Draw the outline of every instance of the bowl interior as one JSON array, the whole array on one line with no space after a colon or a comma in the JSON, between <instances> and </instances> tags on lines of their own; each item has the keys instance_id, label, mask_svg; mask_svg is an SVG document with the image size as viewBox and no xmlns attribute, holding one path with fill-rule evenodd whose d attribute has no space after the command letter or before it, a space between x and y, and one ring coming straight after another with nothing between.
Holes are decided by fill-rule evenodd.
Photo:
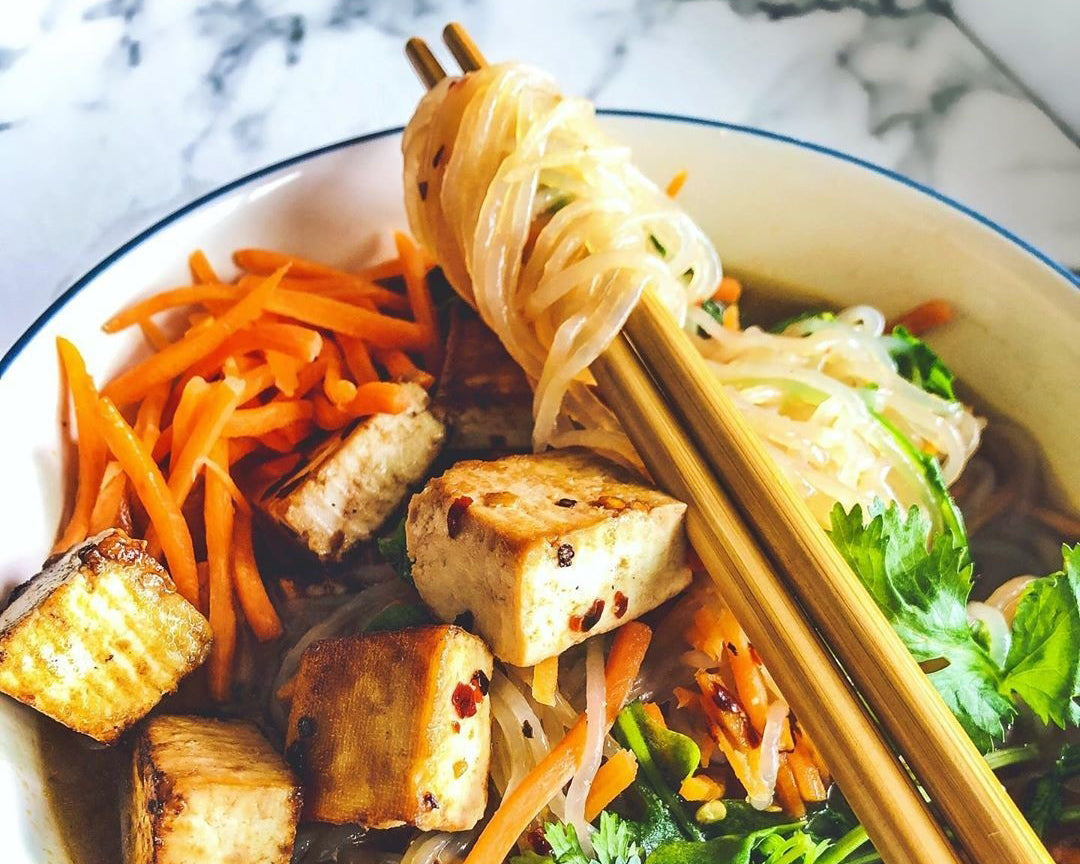
<instances>
[{"instance_id":1,"label":"bowl interior","mask_svg":"<svg viewBox=\"0 0 1080 864\"><path fill-rule=\"evenodd\" d=\"M1039 441L1059 495L1080 505L1080 461L1073 458L1076 416L1080 416L1080 340L1080 292L1068 279L1013 240L962 211L883 174L813 149L743 130L639 116L608 116L603 120L615 136L630 144L641 167L661 184L682 167L691 173L680 199L712 237L730 271L773 290L841 305L868 302L893 315L929 298L945 297L957 307L957 321L932 335L931 342L983 404L1023 422ZM34 574L49 551L64 505L71 446L60 424L60 386L54 339L63 334L80 346L96 379L104 380L143 349L137 330L106 337L98 327L111 312L152 291L186 281L188 252L201 247L223 269L232 250L247 246L278 248L345 266L359 265L389 252L391 228L406 228L401 199L400 136L387 132L290 163L239 182L168 220L104 264L22 345L0 377L0 403L16 413L6 427L0 469L9 479L9 494L0 499L0 511L9 541L0 572L0 594ZM72 861L45 796L38 753L37 726L29 710L0 699L0 830L8 840L10 864Z\"/></svg>"}]
</instances>

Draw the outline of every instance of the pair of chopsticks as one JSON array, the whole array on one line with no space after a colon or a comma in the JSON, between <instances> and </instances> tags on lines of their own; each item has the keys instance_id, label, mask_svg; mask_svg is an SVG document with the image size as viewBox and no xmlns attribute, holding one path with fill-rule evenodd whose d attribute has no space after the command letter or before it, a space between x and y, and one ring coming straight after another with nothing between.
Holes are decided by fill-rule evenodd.
<instances>
[{"instance_id":1,"label":"pair of chopsticks","mask_svg":"<svg viewBox=\"0 0 1080 864\"><path fill-rule=\"evenodd\" d=\"M872 842L888 864L945 864L965 860L945 835L935 807L970 860L990 864L1052 864L1049 855L924 674L749 427L693 345L653 292L647 290L619 337L590 368L603 394L656 481L670 494L688 503L687 527L691 543L803 725L808 730ZM460 24L445 28L444 41L465 73L486 65L482 54ZM447 74L424 41L408 40L406 53L425 85L431 87Z\"/></svg>"}]
</instances>

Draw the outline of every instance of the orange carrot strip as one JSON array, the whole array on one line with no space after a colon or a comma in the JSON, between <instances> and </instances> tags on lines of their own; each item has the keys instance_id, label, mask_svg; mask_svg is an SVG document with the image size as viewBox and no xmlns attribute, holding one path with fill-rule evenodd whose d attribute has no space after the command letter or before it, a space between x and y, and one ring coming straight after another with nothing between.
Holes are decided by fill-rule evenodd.
<instances>
[{"instance_id":1,"label":"orange carrot strip","mask_svg":"<svg viewBox=\"0 0 1080 864\"><path fill-rule=\"evenodd\" d=\"M169 446L170 462L174 465L179 454L190 436L199 408L211 386L202 377L195 377L188 381L181 393L173 418L173 423L167 432ZM155 456L160 457L155 450Z\"/></svg>"},{"instance_id":2,"label":"orange carrot strip","mask_svg":"<svg viewBox=\"0 0 1080 864\"><path fill-rule=\"evenodd\" d=\"M208 458L234 413L243 393L243 383L238 379L228 378L211 386L199 405L199 416L195 418L189 434L180 446L179 452L175 460L170 460L169 489L177 504L182 506L194 483L200 462Z\"/></svg>"},{"instance_id":3,"label":"orange carrot strip","mask_svg":"<svg viewBox=\"0 0 1080 864\"><path fill-rule=\"evenodd\" d=\"M241 397L241 406L273 386L274 381L274 374L269 364L265 363L246 371L240 376L244 383L244 391Z\"/></svg>"},{"instance_id":4,"label":"orange carrot strip","mask_svg":"<svg viewBox=\"0 0 1080 864\"><path fill-rule=\"evenodd\" d=\"M237 512L243 511L250 512L250 506L229 472L229 471L211 458L207 458L202 461L200 468L217 475L218 480L222 483L229 492ZM233 461L231 441L229 441L228 453L229 461Z\"/></svg>"},{"instance_id":5,"label":"orange carrot strip","mask_svg":"<svg viewBox=\"0 0 1080 864\"><path fill-rule=\"evenodd\" d=\"M759 667L753 658L749 643L745 633L730 610L725 607L720 612L720 624L727 647L738 696L741 703L755 729L759 734L764 730L768 706L768 691Z\"/></svg>"},{"instance_id":6,"label":"orange carrot strip","mask_svg":"<svg viewBox=\"0 0 1080 864\"><path fill-rule=\"evenodd\" d=\"M576 771L583 754L586 736L586 719L582 716L567 734L502 801L465 859L465 864L500 864L533 820ZM639 670L651 637L651 629L637 621L626 624L616 631L607 660L605 672L607 699L606 723L609 727L622 707Z\"/></svg>"},{"instance_id":7,"label":"orange carrot strip","mask_svg":"<svg viewBox=\"0 0 1080 864\"><path fill-rule=\"evenodd\" d=\"M266 351L266 360L273 373L275 386L286 396L294 396L298 386L301 361L277 351Z\"/></svg>"},{"instance_id":8,"label":"orange carrot strip","mask_svg":"<svg viewBox=\"0 0 1080 864\"><path fill-rule=\"evenodd\" d=\"M252 439L230 439L230 448L229 453L230 463L234 464L245 458L253 452L258 449L258 442Z\"/></svg>"},{"instance_id":9,"label":"orange carrot strip","mask_svg":"<svg viewBox=\"0 0 1080 864\"><path fill-rule=\"evenodd\" d=\"M98 395L93 381L77 348L68 340L58 336L56 344L74 408L77 442L78 466L76 494L72 513L54 548L56 552L63 551L87 538L94 506L99 494L107 460L107 450L98 427L96 406Z\"/></svg>"},{"instance_id":10,"label":"orange carrot strip","mask_svg":"<svg viewBox=\"0 0 1080 864\"><path fill-rule=\"evenodd\" d=\"M698 774L685 779L678 790L681 797L688 801L694 801L707 802L723 796L725 788L723 784L704 774Z\"/></svg>"},{"instance_id":11,"label":"orange carrot strip","mask_svg":"<svg viewBox=\"0 0 1080 864\"><path fill-rule=\"evenodd\" d=\"M147 448L153 449L161 433L161 421L166 403L170 393L170 387L166 382L150 390L139 406L136 417L135 430Z\"/></svg>"},{"instance_id":12,"label":"orange carrot strip","mask_svg":"<svg viewBox=\"0 0 1080 864\"><path fill-rule=\"evenodd\" d=\"M949 323L954 317L952 306L946 300L936 299L921 304L900 316L887 326L887 331L891 332L896 326L902 326L915 336L920 336L936 327Z\"/></svg>"},{"instance_id":13,"label":"orange carrot strip","mask_svg":"<svg viewBox=\"0 0 1080 864\"><path fill-rule=\"evenodd\" d=\"M806 810L803 800L800 795L797 784L788 759L790 754L781 754L780 762L775 791L777 801L786 813L797 818L805 816Z\"/></svg>"},{"instance_id":14,"label":"orange carrot strip","mask_svg":"<svg viewBox=\"0 0 1080 864\"><path fill-rule=\"evenodd\" d=\"M324 431L335 431L342 428L354 419L348 412L330 402L323 393L316 393L311 399L315 424Z\"/></svg>"},{"instance_id":15,"label":"orange carrot strip","mask_svg":"<svg viewBox=\"0 0 1080 864\"><path fill-rule=\"evenodd\" d=\"M302 419L281 428L272 431L261 437L260 442L274 451L285 454L292 451L313 432L314 426L313 421L306 419Z\"/></svg>"},{"instance_id":16,"label":"orange carrot strip","mask_svg":"<svg viewBox=\"0 0 1080 864\"><path fill-rule=\"evenodd\" d=\"M343 354L344 360L357 385L378 380L379 376L372 362L369 351L362 340L349 336L338 334L337 339Z\"/></svg>"},{"instance_id":17,"label":"orange carrot strip","mask_svg":"<svg viewBox=\"0 0 1080 864\"><path fill-rule=\"evenodd\" d=\"M355 271L358 277L374 281L398 277L403 275L402 263L400 258L395 258Z\"/></svg>"},{"instance_id":18,"label":"orange carrot strip","mask_svg":"<svg viewBox=\"0 0 1080 864\"><path fill-rule=\"evenodd\" d=\"M281 287L290 290L315 293L349 302L367 302L393 312L408 312L410 308L407 297L401 293L348 274L343 274L339 277L315 278L293 278L283 280Z\"/></svg>"},{"instance_id":19,"label":"orange carrot strip","mask_svg":"<svg viewBox=\"0 0 1080 864\"><path fill-rule=\"evenodd\" d=\"M126 478L117 461L110 461L106 467L101 487L90 516L88 534L92 536L111 527L120 527L122 513L125 506Z\"/></svg>"},{"instance_id":20,"label":"orange carrot strip","mask_svg":"<svg viewBox=\"0 0 1080 864\"><path fill-rule=\"evenodd\" d=\"M226 437L260 437L273 430L288 426L299 420L311 418L313 414L313 407L310 402L299 400L284 400L271 402L258 407L235 410L221 433Z\"/></svg>"},{"instance_id":21,"label":"orange carrot strip","mask_svg":"<svg viewBox=\"0 0 1080 864\"><path fill-rule=\"evenodd\" d=\"M152 316L179 306L217 304L233 302L241 296L235 286L219 283L213 283L196 286L185 286L164 290L132 305L115 314L101 326L105 333L118 332L143 320L149 320Z\"/></svg>"},{"instance_id":22,"label":"orange carrot strip","mask_svg":"<svg viewBox=\"0 0 1080 864\"><path fill-rule=\"evenodd\" d=\"M633 782L637 775L638 763L632 752L621 748L605 761L596 772L585 802L585 820L591 823L601 812Z\"/></svg>"},{"instance_id":23,"label":"orange carrot strip","mask_svg":"<svg viewBox=\"0 0 1080 864\"><path fill-rule=\"evenodd\" d=\"M232 560L231 549L233 537L234 515L232 499L228 489L216 472L206 472L204 514L209 579L209 620L214 637L207 665L210 695L216 701L225 701L230 695L232 673L236 644L236 614L233 598ZM227 441L219 440L214 443L209 457L224 470L227 463Z\"/></svg>"},{"instance_id":24,"label":"orange carrot strip","mask_svg":"<svg viewBox=\"0 0 1080 864\"><path fill-rule=\"evenodd\" d=\"M348 274L335 268L297 256L271 250L255 248L239 249L233 253L233 262L243 270L260 275L266 275L284 266L289 266L291 275L296 278L328 277Z\"/></svg>"},{"instance_id":25,"label":"orange carrot strip","mask_svg":"<svg viewBox=\"0 0 1080 864\"><path fill-rule=\"evenodd\" d=\"M666 194L672 198L676 197L683 187L688 177L688 170L682 169L672 177L665 190Z\"/></svg>"},{"instance_id":26,"label":"orange carrot strip","mask_svg":"<svg viewBox=\"0 0 1080 864\"><path fill-rule=\"evenodd\" d=\"M200 249L192 252L188 259L189 267L193 280L198 284L204 284L217 283L220 281L202 249Z\"/></svg>"},{"instance_id":27,"label":"orange carrot strip","mask_svg":"<svg viewBox=\"0 0 1080 864\"><path fill-rule=\"evenodd\" d=\"M741 329L739 307L736 305L728 305L723 309L722 316L722 326L727 329L736 332Z\"/></svg>"},{"instance_id":28,"label":"orange carrot strip","mask_svg":"<svg viewBox=\"0 0 1080 864\"><path fill-rule=\"evenodd\" d=\"M549 706L556 705L558 674L558 655L542 660L534 666L531 689L533 698L538 703Z\"/></svg>"},{"instance_id":29,"label":"orange carrot strip","mask_svg":"<svg viewBox=\"0 0 1080 864\"><path fill-rule=\"evenodd\" d=\"M253 544L252 519L250 509L246 512L238 510L234 523L233 550L233 574L237 596L246 619L252 631L261 642L279 637L283 631L280 619L268 596L256 563Z\"/></svg>"},{"instance_id":30,"label":"orange carrot strip","mask_svg":"<svg viewBox=\"0 0 1080 864\"><path fill-rule=\"evenodd\" d=\"M159 351L163 349L168 345L170 341L158 325L148 318L142 319L138 322L139 326L143 333L145 339L152 349Z\"/></svg>"},{"instance_id":31,"label":"orange carrot strip","mask_svg":"<svg viewBox=\"0 0 1080 864\"><path fill-rule=\"evenodd\" d=\"M795 748L787 754L789 764L795 779L802 800L815 802L825 800L827 793L825 785L818 771L804 746L801 743L806 740L804 736L800 736L800 740L796 742Z\"/></svg>"},{"instance_id":32,"label":"orange carrot strip","mask_svg":"<svg viewBox=\"0 0 1080 864\"><path fill-rule=\"evenodd\" d=\"M367 310L352 304L307 292L280 290L267 303L267 310L304 323L361 338L373 345L414 349L425 347L431 341L427 331L418 324Z\"/></svg>"},{"instance_id":33,"label":"orange carrot strip","mask_svg":"<svg viewBox=\"0 0 1080 864\"><path fill-rule=\"evenodd\" d=\"M139 440L111 400L103 398L98 401L99 428L109 450L120 464L161 540L173 579L180 594L193 603L198 604L198 579L191 536L185 519L169 490L164 478L145 445Z\"/></svg>"},{"instance_id":34,"label":"orange carrot strip","mask_svg":"<svg viewBox=\"0 0 1080 864\"><path fill-rule=\"evenodd\" d=\"M293 470L302 459L301 453L292 453L261 463L254 471L257 486L268 486Z\"/></svg>"},{"instance_id":35,"label":"orange carrot strip","mask_svg":"<svg viewBox=\"0 0 1080 864\"><path fill-rule=\"evenodd\" d=\"M337 345L329 339L324 342L323 348L327 361L323 389L328 399L333 403L338 406L348 403L356 396L357 389L355 383L342 378L342 357Z\"/></svg>"},{"instance_id":36,"label":"orange carrot strip","mask_svg":"<svg viewBox=\"0 0 1080 864\"><path fill-rule=\"evenodd\" d=\"M428 369L441 369L441 353L442 347L439 334L437 314L433 304L426 276L426 272L421 251L410 237L400 232L395 232L395 243L403 265L407 293L415 321L422 329L425 339L423 347L425 363ZM395 347L380 344L379 347Z\"/></svg>"},{"instance_id":37,"label":"orange carrot strip","mask_svg":"<svg viewBox=\"0 0 1080 864\"><path fill-rule=\"evenodd\" d=\"M325 374L326 362L326 357L319 357L316 361L303 367L298 374L296 391L292 396L299 398L305 397L315 386L322 382Z\"/></svg>"},{"instance_id":38,"label":"orange carrot strip","mask_svg":"<svg viewBox=\"0 0 1080 864\"><path fill-rule=\"evenodd\" d=\"M417 367L406 353L398 349L375 349L374 354L379 363L385 368L389 376L396 381L400 381L416 383L425 389L429 389L435 383L435 377L428 372Z\"/></svg>"},{"instance_id":39,"label":"orange carrot strip","mask_svg":"<svg viewBox=\"0 0 1080 864\"><path fill-rule=\"evenodd\" d=\"M317 331L299 325L276 322L259 321L252 326L240 330L186 371L187 376L196 375L211 377L221 370L229 357L273 350L304 362L311 362L317 357L321 348L322 336Z\"/></svg>"},{"instance_id":40,"label":"orange carrot strip","mask_svg":"<svg viewBox=\"0 0 1080 864\"><path fill-rule=\"evenodd\" d=\"M712 298L714 300L725 304L734 303L740 299L742 291L741 283L736 279L730 276L722 276L722 278Z\"/></svg>"},{"instance_id":41,"label":"orange carrot strip","mask_svg":"<svg viewBox=\"0 0 1080 864\"><path fill-rule=\"evenodd\" d=\"M259 315L285 272L280 269L233 305L206 328L188 335L119 375L104 388L102 393L118 404L128 404L144 396L153 386L173 378L218 347L231 335Z\"/></svg>"}]
</instances>

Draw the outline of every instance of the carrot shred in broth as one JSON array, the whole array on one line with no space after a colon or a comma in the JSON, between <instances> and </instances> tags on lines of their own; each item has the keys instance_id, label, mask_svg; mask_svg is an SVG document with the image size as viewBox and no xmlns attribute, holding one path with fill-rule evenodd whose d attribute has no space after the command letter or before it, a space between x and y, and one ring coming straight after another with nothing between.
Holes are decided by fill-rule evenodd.
<instances>
[{"instance_id":1,"label":"carrot shred in broth","mask_svg":"<svg viewBox=\"0 0 1080 864\"><path fill-rule=\"evenodd\" d=\"M682 189L688 177L688 170L682 169L672 177L665 189L665 193L672 198L676 197Z\"/></svg>"},{"instance_id":2,"label":"carrot shred in broth","mask_svg":"<svg viewBox=\"0 0 1080 864\"><path fill-rule=\"evenodd\" d=\"M939 326L949 323L953 318L954 314L951 304L944 300L936 299L921 304L915 307L888 324L886 329L890 332L897 326L902 326L915 336L920 336Z\"/></svg>"},{"instance_id":3,"label":"carrot shred in broth","mask_svg":"<svg viewBox=\"0 0 1080 864\"><path fill-rule=\"evenodd\" d=\"M126 368L98 392L73 344L58 339L58 352L72 398L78 449L78 474L73 512L60 535L57 552L109 526L132 531L132 503L142 507L133 514L150 553L164 558L181 595L210 617L215 646L208 665L210 692L217 701L229 698L240 627L247 627L259 641L276 639L283 625L258 568L253 532L253 508L245 490L249 479L257 489L295 470L310 437L374 414L403 412L413 403L404 381L432 387L438 367L417 357L439 357L439 325L427 282L431 256L407 239L409 260L398 257L353 273L290 254L262 249L239 250L233 258L242 271L234 278L214 267L201 249L187 257L192 283L169 288L137 302L111 316L102 327L110 334L138 325L152 350L149 356ZM200 483L202 508L189 524L181 508ZM186 320L188 328L171 341L154 316L170 314L169 333ZM195 550L206 547L206 562L197 563ZM413 279L411 290L404 278L408 267Z\"/></svg>"}]
</instances>

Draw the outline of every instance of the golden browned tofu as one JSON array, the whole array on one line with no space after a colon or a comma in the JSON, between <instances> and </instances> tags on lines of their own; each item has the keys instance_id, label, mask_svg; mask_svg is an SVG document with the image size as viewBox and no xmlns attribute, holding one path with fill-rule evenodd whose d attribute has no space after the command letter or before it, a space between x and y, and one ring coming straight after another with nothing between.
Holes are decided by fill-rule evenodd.
<instances>
[{"instance_id":1,"label":"golden browned tofu","mask_svg":"<svg viewBox=\"0 0 1080 864\"><path fill-rule=\"evenodd\" d=\"M532 419L532 391L521 369L509 355L495 334L463 302L454 305L447 343L446 358L435 401L436 408L447 421L447 449L461 453L488 450L526 451L531 449Z\"/></svg>"},{"instance_id":2,"label":"golden browned tofu","mask_svg":"<svg viewBox=\"0 0 1080 864\"><path fill-rule=\"evenodd\" d=\"M366 417L330 436L299 468L265 491L260 500L263 511L282 530L323 561L338 561L356 544L369 540L406 496L410 485L420 481L440 451L446 433L443 424L428 409L428 394L417 384L405 384L411 399L410 407L400 414L379 414Z\"/></svg>"},{"instance_id":3,"label":"golden browned tofu","mask_svg":"<svg viewBox=\"0 0 1080 864\"><path fill-rule=\"evenodd\" d=\"M136 742L133 761L132 783L124 814L124 851L127 864L289 864L303 796L296 778L254 724L244 721L226 721L184 716L163 716L150 719Z\"/></svg>"},{"instance_id":4,"label":"golden browned tofu","mask_svg":"<svg viewBox=\"0 0 1080 864\"><path fill-rule=\"evenodd\" d=\"M519 666L530 666L598 633L606 632L651 610L686 587L689 582L684 529L685 505L640 481L634 474L588 451L577 449L483 461L462 461L431 482L411 500L406 523L406 542L416 588L427 605L443 620L452 621L462 614L471 614L475 629L501 660Z\"/></svg>"},{"instance_id":5,"label":"golden browned tofu","mask_svg":"<svg viewBox=\"0 0 1080 864\"><path fill-rule=\"evenodd\" d=\"M178 593L165 570L144 551L146 545L113 528L78 545L51 562L31 580L0 615L0 690L71 728L107 744L115 741L128 727L147 714L164 695L175 690L181 679L207 659L212 636L208 621Z\"/></svg>"},{"instance_id":6,"label":"golden browned tofu","mask_svg":"<svg viewBox=\"0 0 1080 864\"><path fill-rule=\"evenodd\" d=\"M306 819L337 824L356 823L368 828L386 828L408 824L427 830L457 831L472 828L485 812L490 754L490 701L487 697L493 657L479 638L459 628L445 625L369 634L315 643L302 656L287 732L287 756L305 783Z\"/></svg>"}]
</instances>

